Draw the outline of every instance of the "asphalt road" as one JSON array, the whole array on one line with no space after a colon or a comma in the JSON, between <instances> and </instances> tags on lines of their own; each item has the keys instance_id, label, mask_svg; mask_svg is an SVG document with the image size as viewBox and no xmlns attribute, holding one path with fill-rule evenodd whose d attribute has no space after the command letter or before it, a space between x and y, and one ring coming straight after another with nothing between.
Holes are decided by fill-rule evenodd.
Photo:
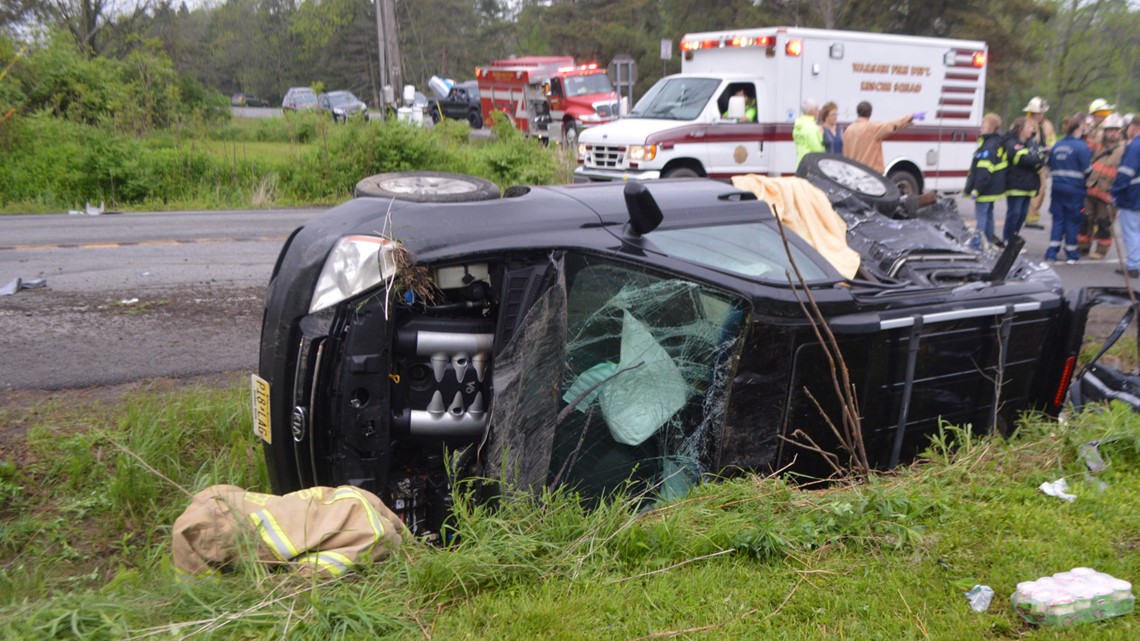
<instances>
[{"instance_id":1,"label":"asphalt road","mask_svg":"<svg viewBox=\"0 0 1140 641\"><path fill-rule=\"evenodd\" d=\"M111 385L162 377L182 377L236 371L252 371L256 368L263 294L281 244L294 228L322 210L296 210L134 213L92 217L60 215L0 216L0 286L16 278L46 280L47 288L23 290L12 296L0 296L0 396L6 390L49 390ZM1067 290L1087 286L1123 286L1124 278L1113 271L1118 265L1114 256L1109 260L1055 266ZM1048 230L1025 229L1027 258L1042 259L1048 242ZM961 199L958 209L972 225L972 202ZM1004 202L997 207L997 230L1004 221Z\"/></svg>"},{"instance_id":2,"label":"asphalt road","mask_svg":"<svg viewBox=\"0 0 1140 641\"><path fill-rule=\"evenodd\" d=\"M14 279L45 279L47 287L0 297L0 389L59 389L109 385L159 377L182 377L255 368L263 293L282 242L294 228L321 210L289 210L137 213L95 216L41 215L0 217L0 286Z\"/></svg>"}]
</instances>

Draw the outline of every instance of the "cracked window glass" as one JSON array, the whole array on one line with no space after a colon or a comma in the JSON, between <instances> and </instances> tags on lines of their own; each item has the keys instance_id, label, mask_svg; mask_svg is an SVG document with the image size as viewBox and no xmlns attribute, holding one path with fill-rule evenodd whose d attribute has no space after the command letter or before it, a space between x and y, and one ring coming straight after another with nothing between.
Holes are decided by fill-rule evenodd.
<instances>
[{"instance_id":1,"label":"cracked window glass","mask_svg":"<svg viewBox=\"0 0 1140 641\"><path fill-rule=\"evenodd\" d=\"M681 495L707 471L723 418L727 392L747 308L743 301L703 285L598 258L575 256L566 260L566 333L565 364L561 385L561 420L556 426L550 456L548 485L571 485L585 496L600 497L624 486L628 478L634 492L646 491L665 498Z\"/></svg>"}]
</instances>

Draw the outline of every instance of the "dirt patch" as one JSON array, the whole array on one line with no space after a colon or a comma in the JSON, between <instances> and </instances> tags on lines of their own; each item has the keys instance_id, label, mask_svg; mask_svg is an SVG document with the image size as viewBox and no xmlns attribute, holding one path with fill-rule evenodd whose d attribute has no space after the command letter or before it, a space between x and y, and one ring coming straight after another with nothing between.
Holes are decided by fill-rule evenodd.
<instances>
[{"instance_id":1,"label":"dirt patch","mask_svg":"<svg viewBox=\"0 0 1140 641\"><path fill-rule=\"evenodd\" d=\"M119 385L161 377L180 378L256 369L264 288L237 288L197 286L161 290L85 293L31 290L0 299L0 334L6 338L0 346L0 395L21 390L70 390Z\"/></svg>"}]
</instances>

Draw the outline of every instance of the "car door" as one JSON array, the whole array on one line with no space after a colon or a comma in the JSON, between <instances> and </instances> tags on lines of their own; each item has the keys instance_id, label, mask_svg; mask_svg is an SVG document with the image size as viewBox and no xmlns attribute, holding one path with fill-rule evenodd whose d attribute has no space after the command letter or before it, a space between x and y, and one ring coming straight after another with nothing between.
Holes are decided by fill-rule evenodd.
<instances>
[{"instance_id":1,"label":"car door","mask_svg":"<svg viewBox=\"0 0 1140 641\"><path fill-rule=\"evenodd\" d=\"M735 122L720 117L727 109L726 95L730 96L742 88L756 99L757 121L763 110L759 102L765 98L763 78L752 81L729 83L722 91L721 96L714 105L720 111L713 115L714 121L707 131L709 154L709 176L720 177L747 173L768 174L770 141L765 141L772 127L760 122Z\"/></svg>"}]
</instances>

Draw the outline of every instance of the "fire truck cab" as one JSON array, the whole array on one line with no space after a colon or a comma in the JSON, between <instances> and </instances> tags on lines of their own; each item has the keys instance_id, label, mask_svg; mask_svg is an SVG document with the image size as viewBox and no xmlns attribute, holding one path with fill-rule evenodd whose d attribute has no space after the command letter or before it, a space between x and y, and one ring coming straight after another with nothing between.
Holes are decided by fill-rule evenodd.
<instances>
[{"instance_id":1,"label":"fire truck cab","mask_svg":"<svg viewBox=\"0 0 1140 641\"><path fill-rule=\"evenodd\" d=\"M884 141L885 172L905 191L960 192L964 186L983 115L987 48L985 42L825 30L780 27L686 34L681 42L682 73L661 78L621 121L585 131L579 141L579 165L575 178L578 182L688 176L723 178L749 173L777 176L795 174L797 156L791 135L803 99L837 102L841 130L856 119L856 104L867 100L873 107L872 120L881 121L918 113L915 122ZM729 98L741 91L755 102L756 122L727 118Z\"/></svg>"},{"instance_id":2,"label":"fire truck cab","mask_svg":"<svg viewBox=\"0 0 1140 641\"><path fill-rule=\"evenodd\" d=\"M620 115L618 98L604 71L596 63L576 64L570 56L530 56L495 61L476 70L484 121L488 120L493 112L506 114L520 131L547 140L560 140L572 148L577 145L579 133L588 128L614 121Z\"/></svg>"}]
</instances>

